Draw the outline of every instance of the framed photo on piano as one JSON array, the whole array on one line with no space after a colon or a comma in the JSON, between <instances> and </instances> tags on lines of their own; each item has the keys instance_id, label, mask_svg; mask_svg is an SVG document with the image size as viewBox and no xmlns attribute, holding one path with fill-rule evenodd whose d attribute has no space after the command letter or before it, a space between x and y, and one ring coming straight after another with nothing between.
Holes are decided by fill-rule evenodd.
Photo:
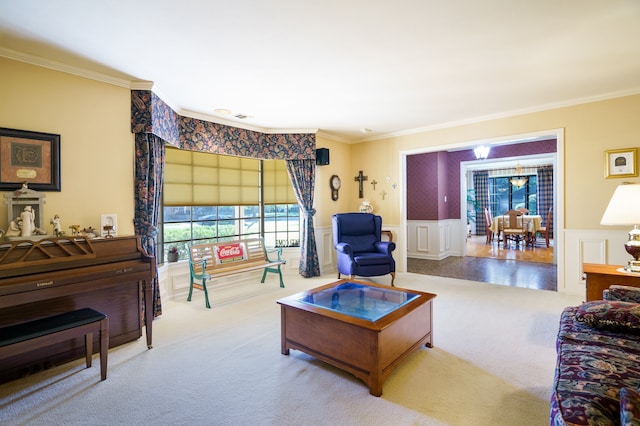
<instances>
[{"instance_id":1,"label":"framed photo on piano","mask_svg":"<svg viewBox=\"0 0 640 426\"><path fill-rule=\"evenodd\" d=\"M26 183L30 189L37 191L61 191L60 170L60 135L47 133L4 128L0 128L0 190L16 190Z\"/></svg>"}]
</instances>

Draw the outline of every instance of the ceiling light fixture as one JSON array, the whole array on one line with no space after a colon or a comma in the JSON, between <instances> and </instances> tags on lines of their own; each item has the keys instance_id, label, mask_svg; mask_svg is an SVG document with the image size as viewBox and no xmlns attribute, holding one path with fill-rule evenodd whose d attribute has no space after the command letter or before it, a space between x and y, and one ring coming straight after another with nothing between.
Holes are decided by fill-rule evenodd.
<instances>
[{"instance_id":1,"label":"ceiling light fixture","mask_svg":"<svg viewBox=\"0 0 640 426\"><path fill-rule=\"evenodd\" d=\"M510 178L510 183L515 187L520 188L526 184L528 180L529 179L525 176L521 176L522 173L520 164L518 163L516 167L516 174L520 176Z\"/></svg>"},{"instance_id":2,"label":"ceiling light fixture","mask_svg":"<svg viewBox=\"0 0 640 426\"><path fill-rule=\"evenodd\" d=\"M488 158L488 155L490 151L490 146L486 145L481 145L474 148L474 153L476 157L476 159L481 160Z\"/></svg>"}]
</instances>

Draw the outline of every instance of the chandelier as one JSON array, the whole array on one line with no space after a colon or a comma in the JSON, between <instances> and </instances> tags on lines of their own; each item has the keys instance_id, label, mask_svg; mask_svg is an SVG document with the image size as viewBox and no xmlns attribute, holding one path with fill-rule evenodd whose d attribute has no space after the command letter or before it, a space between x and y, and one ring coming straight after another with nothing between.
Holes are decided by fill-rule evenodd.
<instances>
[{"instance_id":1,"label":"chandelier","mask_svg":"<svg viewBox=\"0 0 640 426\"><path fill-rule=\"evenodd\" d=\"M510 183L515 187L520 188L526 184L528 180L527 176L522 176L522 173L520 164L518 163L516 167L516 174L520 176L515 176L510 179Z\"/></svg>"}]
</instances>

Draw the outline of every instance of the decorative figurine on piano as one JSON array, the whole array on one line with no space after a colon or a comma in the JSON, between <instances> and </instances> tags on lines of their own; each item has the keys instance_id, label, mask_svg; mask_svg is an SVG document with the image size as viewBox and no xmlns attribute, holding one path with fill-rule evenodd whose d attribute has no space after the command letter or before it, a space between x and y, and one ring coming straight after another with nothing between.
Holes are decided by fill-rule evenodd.
<instances>
[{"instance_id":1,"label":"decorative figurine on piano","mask_svg":"<svg viewBox=\"0 0 640 426\"><path fill-rule=\"evenodd\" d=\"M87 237L91 239L98 237L100 235L98 231L91 226L87 227L89 228L85 228L80 231L80 235L83 236Z\"/></svg>"},{"instance_id":2,"label":"decorative figurine on piano","mask_svg":"<svg viewBox=\"0 0 640 426\"><path fill-rule=\"evenodd\" d=\"M54 225L53 226L53 232L54 236L59 237L64 236L65 234L63 230L62 232L61 220L58 214L55 214L53 218L50 219L50 224Z\"/></svg>"},{"instance_id":3,"label":"decorative figurine on piano","mask_svg":"<svg viewBox=\"0 0 640 426\"><path fill-rule=\"evenodd\" d=\"M47 235L43 225L42 217L46 195L30 189L26 181L21 187L13 191L4 194L4 202L7 207L7 216L8 228L5 237L10 240L37 240Z\"/></svg>"},{"instance_id":4,"label":"decorative figurine on piano","mask_svg":"<svg viewBox=\"0 0 640 426\"><path fill-rule=\"evenodd\" d=\"M72 225L68 227L71 229L73 237L79 234L80 230L80 225Z\"/></svg>"},{"instance_id":5,"label":"decorative figurine on piano","mask_svg":"<svg viewBox=\"0 0 640 426\"><path fill-rule=\"evenodd\" d=\"M5 234L7 237L11 237L20 236L21 234L21 229L19 224L20 220L18 217L10 222L9 226Z\"/></svg>"},{"instance_id":6,"label":"decorative figurine on piano","mask_svg":"<svg viewBox=\"0 0 640 426\"><path fill-rule=\"evenodd\" d=\"M19 217L17 217L10 222L9 227L5 235L8 237L27 237L43 235L47 235L47 232L35 226L35 213L31 206L27 205L21 213Z\"/></svg>"},{"instance_id":7,"label":"decorative figurine on piano","mask_svg":"<svg viewBox=\"0 0 640 426\"><path fill-rule=\"evenodd\" d=\"M20 214L21 232L21 236L29 236L33 235L36 229L35 222L35 213L31 206L27 205Z\"/></svg>"}]
</instances>

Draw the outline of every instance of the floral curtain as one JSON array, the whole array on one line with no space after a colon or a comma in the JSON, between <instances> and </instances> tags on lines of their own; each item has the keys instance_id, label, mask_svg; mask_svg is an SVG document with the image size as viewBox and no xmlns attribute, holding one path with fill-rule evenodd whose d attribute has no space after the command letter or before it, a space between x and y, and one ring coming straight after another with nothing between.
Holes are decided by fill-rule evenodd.
<instances>
[{"instance_id":1,"label":"floral curtain","mask_svg":"<svg viewBox=\"0 0 640 426\"><path fill-rule=\"evenodd\" d=\"M164 171L165 147L165 142L159 137L149 133L136 133L135 138L135 205L134 226L136 235L140 235L142 247L152 256L156 256L156 242L158 231L159 214L161 207L161 195ZM153 284L153 302L154 317L161 315L162 310L159 286L157 280L157 260L156 262L156 280Z\"/></svg>"},{"instance_id":2,"label":"floral curtain","mask_svg":"<svg viewBox=\"0 0 640 426\"><path fill-rule=\"evenodd\" d=\"M315 159L309 160L286 160L287 170L295 192L298 201L301 207L303 216L303 223L301 239L299 272L302 277L309 278L316 276L320 276L320 270L313 224L313 218L315 211L313 208L314 186L315 182Z\"/></svg>"},{"instance_id":3,"label":"floral curtain","mask_svg":"<svg viewBox=\"0 0 640 426\"><path fill-rule=\"evenodd\" d=\"M131 124L133 133L151 133L162 138L165 142L185 150L205 152L259 159L315 159L315 133L276 133L270 134L225 125L204 120L179 115L168 105L154 93L148 90L131 90L131 96L132 120Z\"/></svg>"},{"instance_id":4,"label":"floral curtain","mask_svg":"<svg viewBox=\"0 0 640 426\"><path fill-rule=\"evenodd\" d=\"M150 90L131 90L131 128L136 137L136 191L136 232L148 240L144 242L150 250L154 250L157 231L163 175L165 142L186 150L260 159L279 159L297 162L287 166L290 178L303 212L304 227L302 233L300 274L306 278L320 275L313 225L313 187L315 179L315 149L316 135L312 133L295 134L291 133L268 134L179 115L167 104ZM160 307L158 293L157 300Z\"/></svg>"}]
</instances>

